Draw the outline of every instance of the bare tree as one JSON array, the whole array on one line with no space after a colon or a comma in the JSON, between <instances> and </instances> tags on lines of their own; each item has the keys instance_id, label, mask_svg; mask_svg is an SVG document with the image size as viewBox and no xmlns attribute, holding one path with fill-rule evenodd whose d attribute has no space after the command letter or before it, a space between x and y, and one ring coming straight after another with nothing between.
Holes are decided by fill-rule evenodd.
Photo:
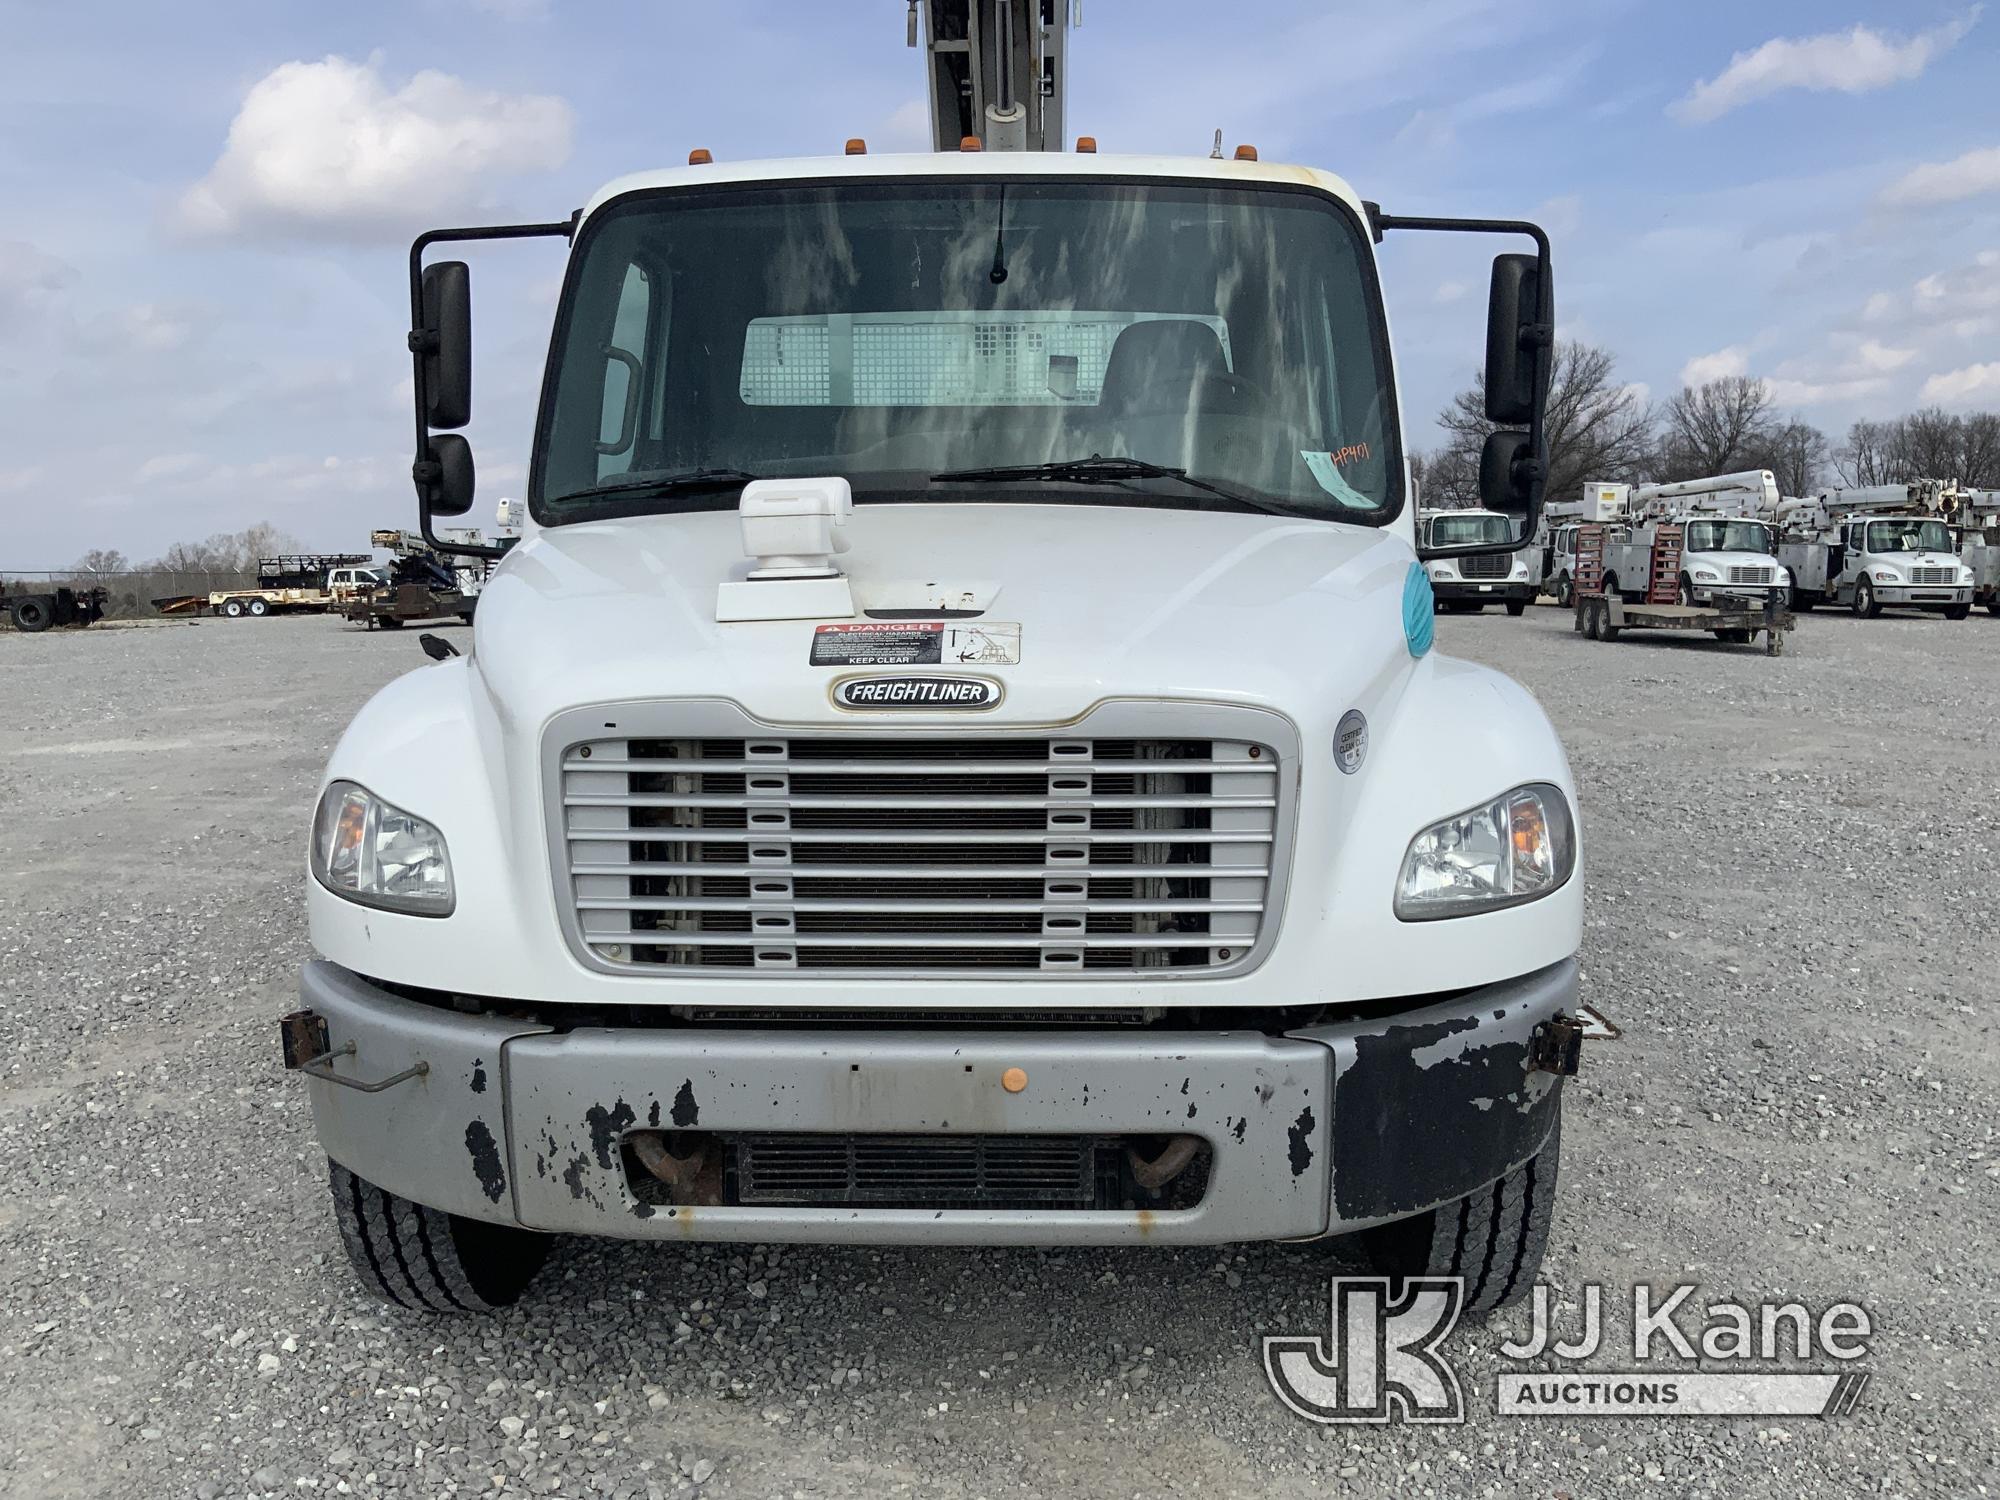
<instances>
[{"instance_id":1,"label":"bare tree","mask_svg":"<svg viewBox=\"0 0 2000 1500\"><path fill-rule=\"evenodd\" d=\"M1847 440L1833 455L1834 473L1843 488L1869 487L1890 482L1889 474L1893 424L1867 420L1857 420L1850 427Z\"/></svg>"},{"instance_id":2,"label":"bare tree","mask_svg":"<svg viewBox=\"0 0 2000 1500\"><path fill-rule=\"evenodd\" d=\"M1764 381L1748 376L1725 376L1697 387L1685 387L1664 405L1658 480L1671 482L1762 467L1779 425L1770 388Z\"/></svg>"},{"instance_id":3,"label":"bare tree","mask_svg":"<svg viewBox=\"0 0 2000 1500\"><path fill-rule=\"evenodd\" d=\"M1635 389L1616 380L1614 356L1604 348L1560 340L1555 349L1546 428L1549 463L1547 493L1553 497L1572 497L1586 481L1634 479L1646 467L1652 448L1653 413ZM1497 426L1485 418L1483 373L1438 415L1447 440L1441 449L1429 456L1425 469L1425 502L1434 507L1478 504L1478 457L1486 437Z\"/></svg>"},{"instance_id":4,"label":"bare tree","mask_svg":"<svg viewBox=\"0 0 2000 1500\"><path fill-rule=\"evenodd\" d=\"M75 563L74 570L79 576L94 580L100 580L129 571L130 565L124 554L116 549L99 549L89 551Z\"/></svg>"},{"instance_id":5,"label":"bare tree","mask_svg":"<svg viewBox=\"0 0 2000 1500\"><path fill-rule=\"evenodd\" d=\"M1968 413L1963 419L1956 477L1965 485L1980 488L2000 488L2000 413L1992 412Z\"/></svg>"},{"instance_id":6,"label":"bare tree","mask_svg":"<svg viewBox=\"0 0 2000 1500\"><path fill-rule=\"evenodd\" d=\"M1921 479L1953 480L1974 488L2000 487L2000 413L1986 412L1955 414L1933 406L1908 415L1882 421L1858 421L1851 427L1848 439L1836 456L1836 471L1843 484L1856 487L1909 482Z\"/></svg>"},{"instance_id":7,"label":"bare tree","mask_svg":"<svg viewBox=\"0 0 2000 1500\"><path fill-rule=\"evenodd\" d=\"M1792 419L1772 433L1761 466L1771 470L1782 494L1789 496L1808 496L1816 491L1827 466L1828 442L1824 432L1800 419Z\"/></svg>"},{"instance_id":8,"label":"bare tree","mask_svg":"<svg viewBox=\"0 0 2000 1500\"><path fill-rule=\"evenodd\" d=\"M1957 478L1963 425L1962 418L1934 406L1913 413L1895 423L1897 438L1892 450L1898 472L1892 474L1890 482L1909 482L1924 478L1948 480Z\"/></svg>"}]
</instances>

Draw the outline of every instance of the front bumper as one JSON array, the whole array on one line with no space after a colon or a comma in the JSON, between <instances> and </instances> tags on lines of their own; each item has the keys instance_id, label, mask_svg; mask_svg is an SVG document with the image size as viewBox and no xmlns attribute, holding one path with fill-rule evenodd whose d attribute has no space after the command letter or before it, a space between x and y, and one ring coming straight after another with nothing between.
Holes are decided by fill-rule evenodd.
<instances>
[{"instance_id":1,"label":"front bumper","mask_svg":"<svg viewBox=\"0 0 2000 1500\"><path fill-rule=\"evenodd\" d=\"M1884 605L1930 606L1968 604L1972 601L1973 589L1971 585L1960 586L1889 584L1873 583L1876 601Z\"/></svg>"},{"instance_id":2,"label":"front bumper","mask_svg":"<svg viewBox=\"0 0 2000 1500\"><path fill-rule=\"evenodd\" d=\"M1477 602L1481 603L1532 602L1538 593L1537 585L1522 580L1466 581L1433 579L1431 585L1434 596L1442 602Z\"/></svg>"},{"instance_id":3,"label":"front bumper","mask_svg":"<svg viewBox=\"0 0 2000 1500\"><path fill-rule=\"evenodd\" d=\"M339 1074L370 1082L424 1065L416 1075L376 1094L309 1078L317 1131L328 1156L387 1191L463 1216L543 1230L653 1239L962 1244L1181 1244L1305 1238L1357 1229L1447 1203L1500 1177L1539 1150L1554 1121L1562 1078L1529 1066L1535 1028L1576 1005L1576 966L1570 962L1387 1017L1311 1026L1274 1037L1259 1031L891 1029L812 1027L553 1027L489 1014L469 1015L401 998L329 962L309 963L301 977L302 1004L324 1020ZM1023 1210L651 1204L633 1191L623 1138L649 1130L979 1135L1196 1133L1211 1153L1206 1190L1191 1208ZM1013 1068L1026 1072L1026 1087L1011 1093L1001 1080Z\"/></svg>"}]
</instances>

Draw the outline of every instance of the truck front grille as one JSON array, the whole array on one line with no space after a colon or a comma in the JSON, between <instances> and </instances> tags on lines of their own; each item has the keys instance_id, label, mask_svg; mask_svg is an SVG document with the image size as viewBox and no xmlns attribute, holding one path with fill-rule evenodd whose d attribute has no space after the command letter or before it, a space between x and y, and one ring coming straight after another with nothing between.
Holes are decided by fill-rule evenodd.
<instances>
[{"instance_id":1,"label":"truck front grille","mask_svg":"<svg viewBox=\"0 0 2000 1500\"><path fill-rule=\"evenodd\" d=\"M1515 558L1510 554L1464 556L1456 559L1461 577L1471 580L1494 580L1508 578Z\"/></svg>"},{"instance_id":2,"label":"truck front grille","mask_svg":"<svg viewBox=\"0 0 2000 1500\"><path fill-rule=\"evenodd\" d=\"M1942 566L1918 566L1911 569L1911 584L1918 586L1934 586L1950 584L1955 581L1955 569Z\"/></svg>"},{"instance_id":3,"label":"truck front grille","mask_svg":"<svg viewBox=\"0 0 2000 1500\"><path fill-rule=\"evenodd\" d=\"M880 1208L1084 1209L1116 1205L1120 1148L1115 1141L1072 1135L890 1135L773 1133L736 1135L727 1142L734 1201L744 1205L867 1205Z\"/></svg>"},{"instance_id":4,"label":"truck front grille","mask_svg":"<svg viewBox=\"0 0 2000 1500\"><path fill-rule=\"evenodd\" d=\"M983 735L944 739L933 733L899 736L604 738L569 743L559 751L562 879L581 946L596 965L628 972L697 969L717 977L791 971L829 975L1011 973L1188 976L1242 968L1259 952L1279 852L1280 754L1250 740Z\"/></svg>"},{"instance_id":5,"label":"truck front grille","mask_svg":"<svg viewBox=\"0 0 2000 1500\"><path fill-rule=\"evenodd\" d=\"M1734 584L1768 585L1773 581L1774 571L1770 565L1733 565L1728 568L1728 582Z\"/></svg>"}]
</instances>

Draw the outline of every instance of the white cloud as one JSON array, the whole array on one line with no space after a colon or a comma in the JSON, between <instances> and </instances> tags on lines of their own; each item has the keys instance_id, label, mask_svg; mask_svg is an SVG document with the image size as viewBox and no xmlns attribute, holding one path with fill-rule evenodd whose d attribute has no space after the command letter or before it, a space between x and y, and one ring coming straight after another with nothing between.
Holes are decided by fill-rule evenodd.
<instances>
[{"instance_id":1,"label":"white cloud","mask_svg":"<svg viewBox=\"0 0 2000 1500\"><path fill-rule=\"evenodd\" d=\"M1889 372L1902 368L1914 358L1916 353L1914 349L1888 347L1875 340L1863 340L1855 351L1854 363L1862 369L1872 372Z\"/></svg>"},{"instance_id":2,"label":"white cloud","mask_svg":"<svg viewBox=\"0 0 2000 1500\"><path fill-rule=\"evenodd\" d=\"M1922 401L1949 404L1963 404L1978 400L2000 398L2000 362L1975 363L1959 369L1940 373L1929 378L1921 389Z\"/></svg>"},{"instance_id":3,"label":"white cloud","mask_svg":"<svg viewBox=\"0 0 2000 1500\"><path fill-rule=\"evenodd\" d=\"M482 207L495 180L516 173L554 170L570 156L573 125L571 108L559 97L479 91L454 76L427 70L392 88L375 57L361 64L333 55L318 62L289 62L278 67L250 89L230 127L224 152L206 176L182 194L176 216L181 228L202 237L247 234L365 239L400 236L417 219L445 218Z\"/></svg>"},{"instance_id":4,"label":"white cloud","mask_svg":"<svg viewBox=\"0 0 2000 1500\"><path fill-rule=\"evenodd\" d=\"M1952 202L2000 191L2000 146L1969 151L1947 162L1920 165L1891 185L1882 195L1883 203L1894 206L1926 206Z\"/></svg>"},{"instance_id":5,"label":"white cloud","mask_svg":"<svg viewBox=\"0 0 2000 1500\"><path fill-rule=\"evenodd\" d=\"M198 473L208 473L214 467L209 459L203 455L189 452L155 455L147 458L134 470L134 482L143 485L157 482L182 480Z\"/></svg>"},{"instance_id":6,"label":"white cloud","mask_svg":"<svg viewBox=\"0 0 2000 1500\"><path fill-rule=\"evenodd\" d=\"M1858 25L1846 32L1798 38L1775 38L1754 49L1735 54L1726 68L1714 78L1696 83L1688 95L1668 108L1670 114L1686 123L1706 123L1756 99L1788 89L1864 93L1918 77L1930 63L1960 41L1977 21L1981 7L1976 5L1964 15L1941 26L1903 38Z\"/></svg>"},{"instance_id":7,"label":"white cloud","mask_svg":"<svg viewBox=\"0 0 2000 1500\"><path fill-rule=\"evenodd\" d=\"M48 309L75 275L69 266L24 241L0 239L0 329L38 315Z\"/></svg>"},{"instance_id":8,"label":"white cloud","mask_svg":"<svg viewBox=\"0 0 2000 1500\"><path fill-rule=\"evenodd\" d=\"M1684 386L1697 387L1715 380L1747 373L1748 367L1747 351L1741 346L1732 345L1719 350L1692 358L1682 367L1681 380Z\"/></svg>"},{"instance_id":9,"label":"white cloud","mask_svg":"<svg viewBox=\"0 0 2000 1500\"><path fill-rule=\"evenodd\" d=\"M75 333L77 346L86 353L125 356L134 353L168 353L184 347L195 337L201 325L215 316L211 309L185 306L173 307L151 304L136 304L100 313L81 321Z\"/></svg>"}]
</instances>

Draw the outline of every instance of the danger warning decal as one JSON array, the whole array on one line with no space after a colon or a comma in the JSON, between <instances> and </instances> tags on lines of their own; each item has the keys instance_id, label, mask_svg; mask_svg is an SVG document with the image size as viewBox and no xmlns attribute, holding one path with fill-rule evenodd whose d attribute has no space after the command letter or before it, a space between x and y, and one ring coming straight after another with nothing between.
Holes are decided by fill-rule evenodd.
<instances>
[{"instance_id":1,"label":"danger warning decal","mask_svg":"<svg viewBox=\"0 0 2000 1500\"><path fill-rule=\"evenodd\" d=\"M812 665L839 667L893 667L919 665L1012 665L1020 661L1021 627L1018 623L984 622L867 621L816 625L809 658Z\"/></svg>"}]
</instances>

